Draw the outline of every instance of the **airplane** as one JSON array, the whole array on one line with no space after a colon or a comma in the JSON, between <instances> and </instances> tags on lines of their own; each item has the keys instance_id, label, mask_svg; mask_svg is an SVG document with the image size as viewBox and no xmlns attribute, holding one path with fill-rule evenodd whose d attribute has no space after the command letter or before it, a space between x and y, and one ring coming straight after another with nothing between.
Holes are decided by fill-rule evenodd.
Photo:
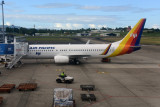
<instances>
[{"instance_id":1,"label":"airplane","mask_svg":"<svg viewBox=\"0 0 160 107\"><path fill-rule=\"evenodd\" d=\"M143 18L139 20L139 21L128 33L122 40L108 44L89 44L89 40L86 44L39 44L33 45L35 44L29 45L29 49L27 55L26 54L25 58L34 58L39 59L43 58L48 59L54 59L55 63L68 63L72 62L76 64L80 64L80 60L82 59L89 58L108 58L125 54L129 54L140 49L141 49L140 41L144 27L146 20L147 19Z\"/></svg>"}]
</instances>

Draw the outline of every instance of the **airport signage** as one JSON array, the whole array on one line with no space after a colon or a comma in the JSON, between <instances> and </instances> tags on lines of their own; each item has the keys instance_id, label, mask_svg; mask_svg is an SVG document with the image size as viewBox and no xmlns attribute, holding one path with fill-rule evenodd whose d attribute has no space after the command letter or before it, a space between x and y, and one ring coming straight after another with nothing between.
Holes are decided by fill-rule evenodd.
<instances>
[{"instance_id":1,"label":"airport signage","mask_svg":"<svg viewBox=\"0 0 160 107\"><path fill-rule=\"evenodd\" d=\"M0 55L14 54L14 44L0 44Z\"/></svg>"}]
</instances>

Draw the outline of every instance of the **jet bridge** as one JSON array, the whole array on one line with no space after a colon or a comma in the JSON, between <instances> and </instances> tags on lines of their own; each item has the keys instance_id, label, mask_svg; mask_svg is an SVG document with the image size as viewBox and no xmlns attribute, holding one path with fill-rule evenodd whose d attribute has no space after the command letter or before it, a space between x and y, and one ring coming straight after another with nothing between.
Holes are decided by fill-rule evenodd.
<instances>
[{"instance_id":1,"label":"jet bridge","mask_svg":"<svg viewBox=\"0 0 160 107\"><path fill-rule=\"evenodd\" d=\"M20 39L14 36L13 38L13 42L12 40L7 40L11 37L9 36L5 36L5 43L0 43L0 56L5 56L5 60L6 64L5 67L9 69L10 69L19 62L21 58L27 54L28 50L28 43L26 42L19 42L16 40ZM8 42L9 41L11 42Z\"/></svg>"}]
</instances>

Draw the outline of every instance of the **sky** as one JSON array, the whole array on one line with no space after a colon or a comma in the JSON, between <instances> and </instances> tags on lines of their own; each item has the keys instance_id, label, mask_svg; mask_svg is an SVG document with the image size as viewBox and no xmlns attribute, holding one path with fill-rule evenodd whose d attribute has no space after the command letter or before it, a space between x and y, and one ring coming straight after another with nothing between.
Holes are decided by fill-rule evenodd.
<instances>
[{"instance_id":1,"label":"sky","mask_svg":"<svg viewBox=\"0 0 160 107\"><path fill-rule=\"evenodd\" d=\"M141 18L145 18L147 19L146 23L145 28L160 28L160 0L4 0L5 4L4 5L4 9L5 25L11 25L24 27L29 28L33 28L34 26L39 29L43 28L52 29L69 29L90 28L94 28L109 27L113 28L120 27L134 26ZM0 20L2 20L2 16L0 14Z\"/></svg>"}]
</instances>

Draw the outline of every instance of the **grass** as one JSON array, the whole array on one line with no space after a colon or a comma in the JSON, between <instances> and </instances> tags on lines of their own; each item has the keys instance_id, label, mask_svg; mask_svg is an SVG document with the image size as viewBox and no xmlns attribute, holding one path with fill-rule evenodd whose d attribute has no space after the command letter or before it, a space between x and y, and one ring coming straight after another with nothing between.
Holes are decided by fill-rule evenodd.
<instances>
[{"instance_id":1,"label":"grass","mask_svg":"<svg viewBox=\"0 0 160 107\"><path fill-rule=\"evenodd\" d=\"M142 37L140 44L141 42L141 44L150 45L160 45L160 37Z\"/></svg>"},{"instance_id":2,"label":"grass","mask_svg":"<svg viewBox=\"0 0 160 107\"><path fill-rule=\"evenodd\" d=\"M26 37L26 40L29 41L72 41L72 39L70 38L57 37L49 36L44 37L40 37L36 36L38 37Z\"/></svg>"},{"instance_id":3,"label":"grass","mask_svg":"<svg viewBox=\"0 0 160 107\"><path fill-rule=\"evenodd\" d=\"M124 37L108 37L104 38L101 38L101 39L106 41L109 42L115 42L120 40Z\"/></svg>"},{"instance_id":4,"label":"grass","mask_svg":"<svg viewBox=\"0 0 160 107\"><path fill-rule=\"evenodd\" d=\"M143 44L148 45L160 45L160 32L143 32L143 37L142 35L141 42L139 43ZM65 41L63 42L68 41L73 41L73 37L69 37L53 36L36 36L34 37L26 37L26 40L29 41L59 41L57 42L62 41L62 42ZM128 32L121 32L120 35L122 36L118 37L108 37L102 38L100 37L101 40L104 40L108 42L113 42L121 40ZM91 36L93 37L99 35L97 34L93 35ZM18 35L16 36L23 36L20 34ZM77 38L79 37L74 37Z\"/></svg>"},{"instance_id":5,"label":"grass","mask_svg":"<svg viewBox=\"0 0 160 107\"><path fill-rule=\"evenodd\" d=\"M160 37L142 37L140 43L140 44L149 45L160 45ZM109 37L105 38L102 38L102 40L104 40L108 42L113 42L121 40L123 37Z\"/></svg>"},{"instance_id":6,"label":"grass","mask_svg":"<svg viewBox=\"0 0 160 107\"><path fill-rule=\"evenodd\" d=\"M144 35L148 37L160 37L160 32L143 32L143 36Z\"/></svg>"}]
</instances>

